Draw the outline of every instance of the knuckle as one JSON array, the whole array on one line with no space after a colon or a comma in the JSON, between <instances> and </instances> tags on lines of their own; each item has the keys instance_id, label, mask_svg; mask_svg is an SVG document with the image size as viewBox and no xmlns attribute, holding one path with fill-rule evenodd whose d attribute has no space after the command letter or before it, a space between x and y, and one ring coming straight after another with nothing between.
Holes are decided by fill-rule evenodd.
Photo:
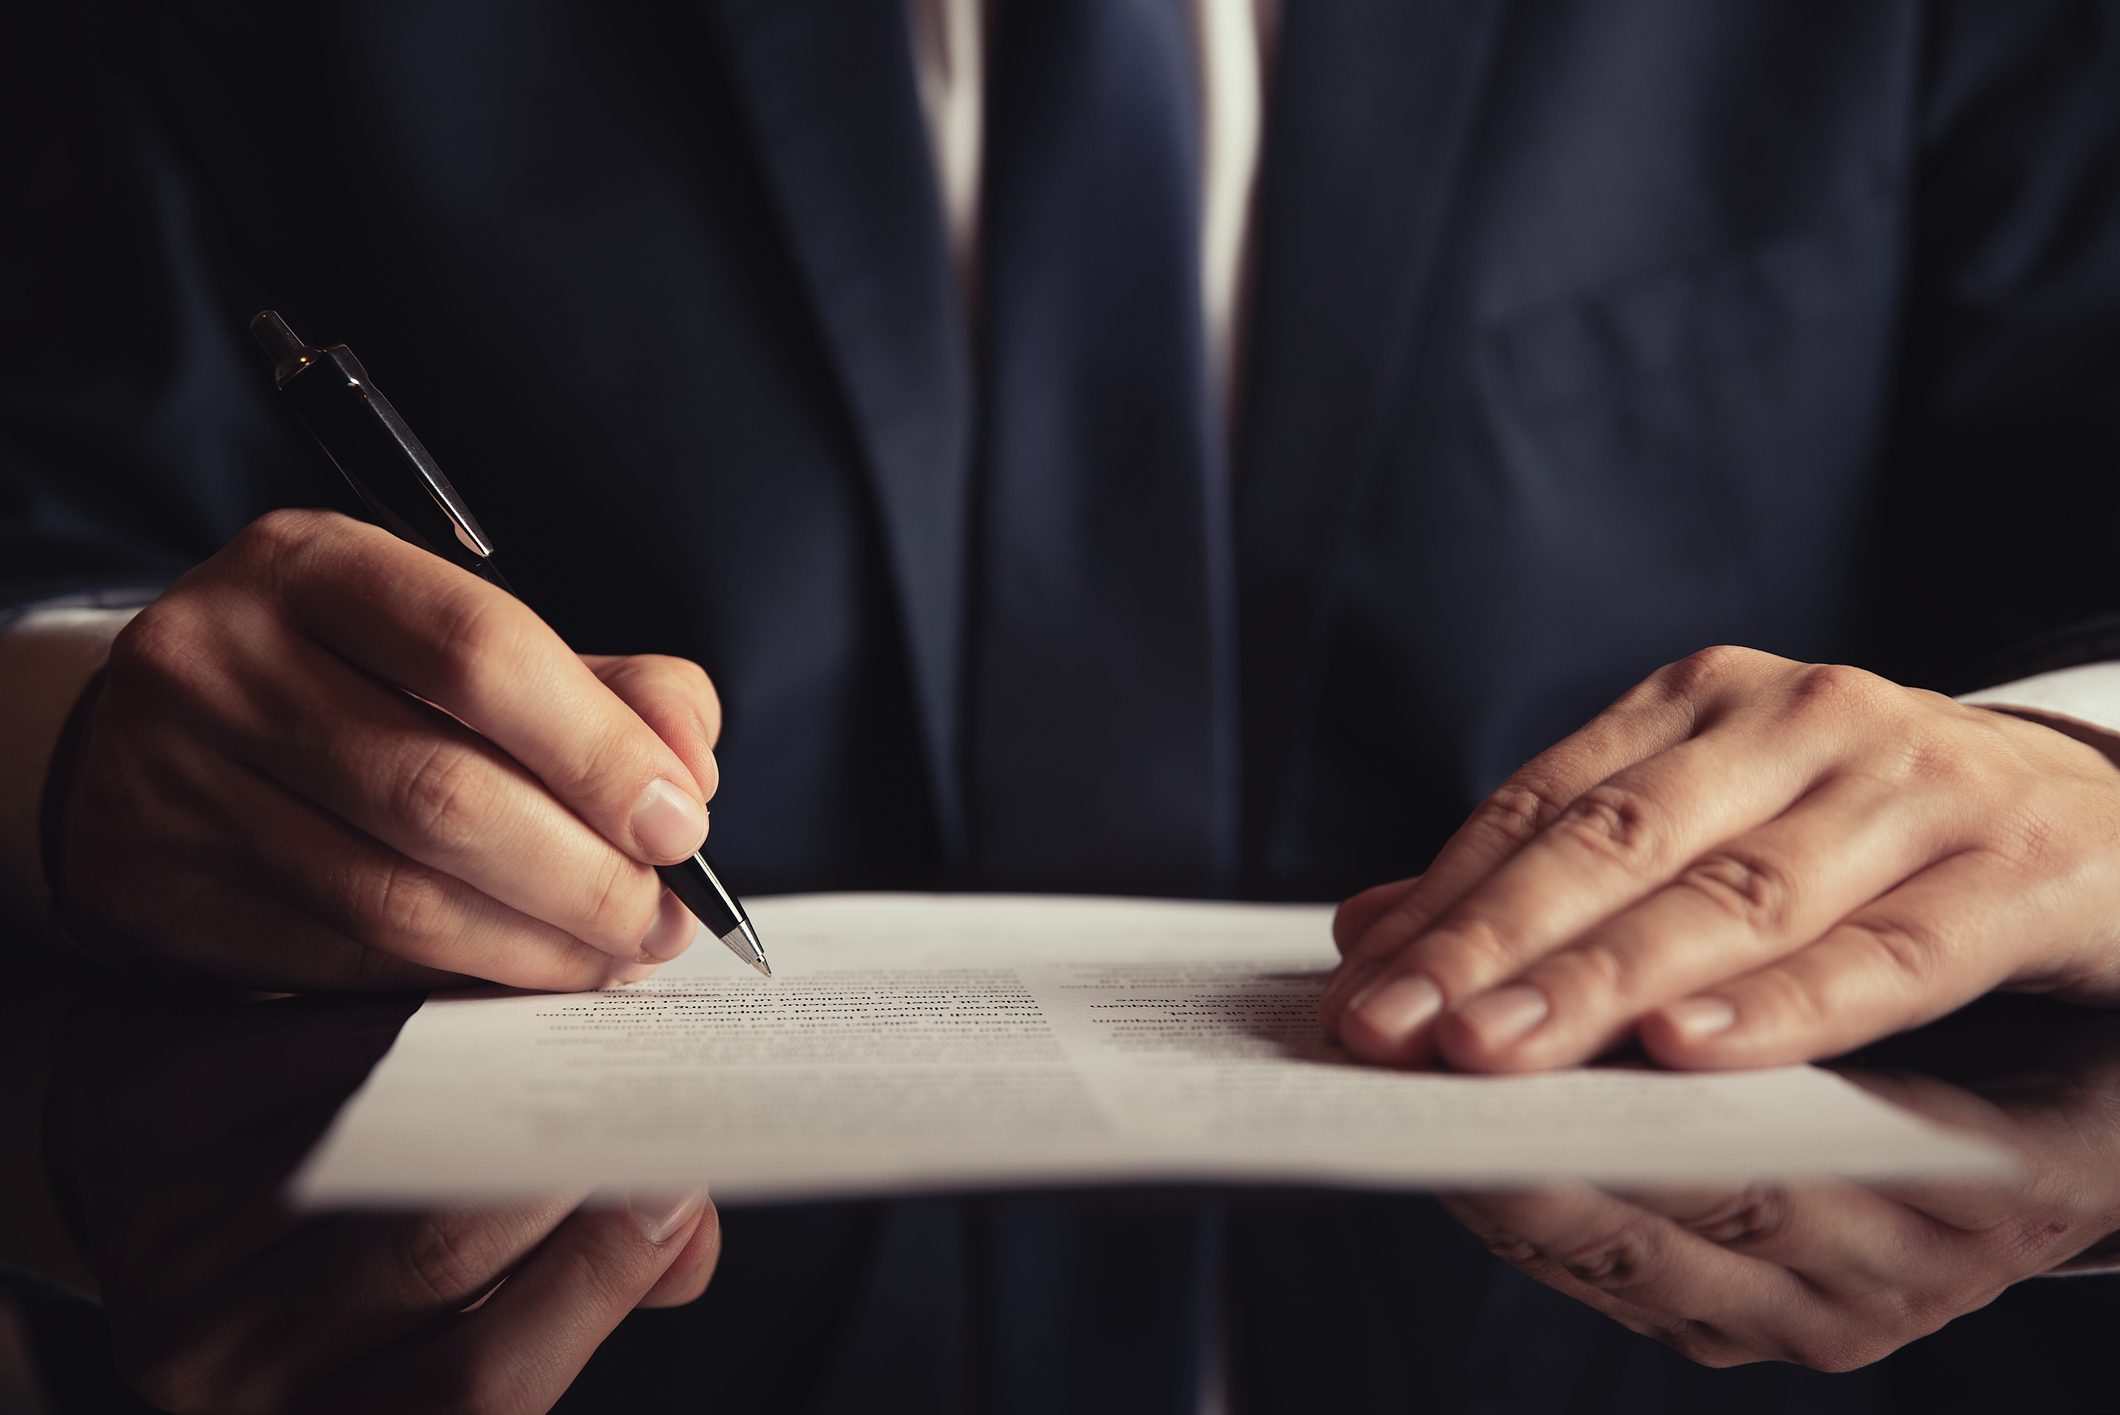
<instances>
[{"instance_id":1,"label":"knuckle","mask_svg":"<svg viewBox=\"0 0 2120 1415\"><path fill-rule=\"evenodd\" d=\"M425 839L454 854L475 845L489 824L494 795L491 764L474 750L459 743L440 740L416 767L403 776L393 806L397 816Z\"/></svg>"},{"instance_id":2,"label":"knuckle","mask_svg":"<svg viewBox=\"0 0 2120 1415\"><path fill-rule=\"evenodd\" d=\"M143 676L163 685L189 682L202 668L202 652L209 630L206 618L186 595L169 595L143 608L113 638L108 665L113 676L124 678Z\"/></svg>"},{"instance_id":3,"label":"knuckle","mask_svg":"<svg viewBox=\"0 0 2120 1415\"><path fill-rule=\"evenodd\" d=\"M1526 1239L1510 1233L1490 1230L1477 1234L1478 1242L1492 1255L1514 1266L1522 1266L1535 1262L1541 1256L1538 1248Z\"/></svg>"},{"instance_id":4,"label":"knuckle","mask_svg":"<svg viewBox=\"0 0 2120 1415\"><path fill-rule=\"evenodd\" d=\"M329 518L329 513L309 508L279 508L267 512L247 525L231 542L231 547L240 557L269 565L281 564L313 542Z\"/></svg>"},{"instance_id":5,"label":"knuckle","mask_svg":"<svg viewBox=\"0 0 2120 1415\"><path fill-rule=\"evenodd\" d=\"M1913 921L1889 917L1874 917L1849 921L1848 927L1894 971L1911 980L1925 980L1936 975L1947 948L1941 938L1928 926Z\"/></svg>"},{"instance_id":6,"label":"knuckle","mask_svg":"<svg viewBox=\"0 0 2120 1415\"><path fill-rule=\"evenodd\" d=\"M1704 1210L1679 1217L1676 1221L1691 1232L1718 1244L1731 1245L1770 1240L1787 1230L1789 1209L1787 1194L1778 1186L1758 1184L1722 1199Z\"/></svg>"},{"instance_id":7,"label":"knuckle","mask_svg":"<svg viewBox=\"0 0 2120 1415\"><path fill-rule=\"evenodd\" d=\"M1517 945L1493 923L1477 916L1461 916L1445 919L1431 937L1419 943L1406 960L1410 970L1426 973L1438 983L1447 999L1461 999L1494 979L1514 974L1519 964Z\"/></svg>"},{"instance_id":8,"label":"knuckle","mask_svg":"<svg viewBox=\"0 0 2120 1415\"><path fill-rule=\"evenodd\" d=\"M1806 1034L1828 1023L1834 1014L1833 1005L1810 975L1785 968L1772 968L1754 976L1749 986L1762 991L1762 1001L1767 1009L1779 1014L1795 1029Z\"/></svg>"},{"instance_id":9,"label":"knuckle","mask_svg":"<svg viewBox=\"0 0 2120 1415\"><path fill-rule=\"evenodd\" d=\"M445 687L469 702L489 697L506 665L519 657L523 639L523 614L518 603L478 582L454 587L433 607L431 648L436 657L436 674Z\"/></svg>"},{"instance_id":10,"label":"knuckle","mask_svg":"<svg viewBox=\"0 0 2120 1415\"><path fill-rule=\"evenodd\" d=\"M1636 997L1641 987L1638 965L1627 954L1603 942L1592 941L1556 954L1541 963L1533 977L1552 995L1590 1003L1602 1000L1627 1000Z\"/></svg>"},{"instance_id":11,"label":"knuckle","mask_svg":"<svg viewBox=\"0 0 2120 1415\"><path fill-rule=\"evenodd\" d=\"M1869 711L1877 705L1887 684L1878 676L1847 664L1807 664L1797 671L1790 690L1792 711L1801 714L1840 717Z\"/></svg>"},{"instance_id":12,"label":"knuckle","mask_svg":"<svg viewBox=\"0 0 2120 1415\"><path fill-rule=\"evenodd\" d=\"M697 704L715 702L715 691L706 670L695 661L673 655L643 654L635 657L632 662L638 664L640 671L662 681L670 690Z\"/></svg>"},{"instance_id":13,"label":"knuckle","mask_svg":"<svg viewBox=\"0 0 2120 1415\"><path fill-rule=\"evenodd\" d=\"M330 512L303 508L282 508L267 513L249 525L231 542L225 563L241 582L255 586L284 587L315 573L320 547L331 545L331 532L356 523Z\"/></svg>"},{"instance_id":14,"label":"knuckle","mask_svg":"<svg viewBox=\"0 0 2120 1415\"><path fill-rule=\"evenodd\" d=\"M1678 878L1678 886L1701 898L1744 925L1761 932L1779 932L1789 921L1794 893L1788 870L1781 864L1759 855L1735 849L1723 849L1701 857Z\"/></svg>"},{"instance_id":15,"label":"knuckle","mask_svg":"<svg viewBox=\"0 0 2120 1415\"><path fill-rule=\"evenodd\" d=\"M1416 890L1391 903L1363 935L1348 937L1348 958L1353 959L1382 960L1393 956L1412 940L1419 938L1437 924L1439 916L1437 903L1430 897Z\"/></svg>"},{"instance_id":16,"label":"knuckle","mask_svg":"<svg viewBox=\"0 0 2120 1415\"><path fill-rule=\"evenodd\" d=\"M544 1256L547 1263L557 1259L563 1271L556 1275L556 1284L573 1293L584 1310L629 1310L648 1283L638 1281L637 1263L626 1261L624 1256L636 1253L641 1246L637 1231L627 1222L614 1245L598 1248L577 1248Z\"/></svg>"},{"instance_id":17,"label":"knuckle","mask_svg":"<svg viewBox=\"0 0 2120 1415\"><path fill-rule=\"evenodd\" d=\"M1783 1362L1821 1373L1834 1373L1849 1369L1842 1364L1836 1352L1823 1343L1807 1338L1783 1340L1775 1349L1775 1358Z\"/></svg>"},{"instance_id":18,"label":"knuckle","mask_svg":"<svg viewBox=\"0 0 2120 1415\"><path fill-rule=\"evenodd\" d=\"M1757 1359L1720 1331L1702 1321L1683 1318L1651 1331L1651 1335L1687 1360L1703 1367L1725 1369L1750 1362Z\"/></svg>"},{"instance_id":19,"label":"knuckle","mask_svg":"<svg viewBox=\"0 0 2120 1415\"><path fill-rule=\"evenodd\" d=\"M1489 795L1475 812L1470 823L1507 847L1520 847L1551 825L1563 813L1564 805L1557 793L1532 780L1517 779L1506 783Z\"/></svg>"},{"instance_id":20,"label":"knuckle","mask_svg":"<svg viewBox=\"0 0 2120 1415\"><path fill-rule=\"evenodd\" d=\"M1591 788L1575 801L1554 823L1555 829L1580 846L1613 863L1631 868L1645 864L1657 857L1665 834L1657 807L1640 791L1608 782Z\"/></svg>"},{"instance_id":21,"label":"knuckle","mask_svg":"<svg viewBox=\"0 0 2120 1415\"><path fill-rule=\"evenodd\" d=\"M1641 1222L1631 1222L1590 1240L1572 1244L1553 1253L1554 1260L1573 1277L1589 1285L1610 1291L1622 1290L1638 1285L1650 1275L1655 1261L1655 1245Z\"/></svg>"},{"instance_id":22,"label":"knuckle","mask_svg":"<svg viewBox=\"0 0 2120 1415\"><path fill-rule=\"evenodd\" d=\"M1895 1349L1898 1343L1841 1332L1829 1333L1807 1333L1787 1339L1776 1353L1779 1360L1825 1374L1845 1374L1872 1363Z\"/></svg>"},{"instance_id":23,"label":"knuckle","mask_svg":"<svg viewBox=\"0 0 2120 1415\"><path fill-rule=\"evenodd\" d=\"M503 1256L486 1227L466 1213L437 1213L422 1216L397 1252L402 1276L414 1301L456 1311L482 1294L497 1278Z\"/></svg>"},{"instance_id":24,"label":"knuckle","mask_svg":"<svg viewBox=\"0 0 2120 1415\"><path fill-rule=\"evenodd\" d=\"M1940 1282L1909 1285L1898 1290L1886 1287L1873 1295L1884 1303L1867 1327L1874 1335L1865 1360L1878 1360L1913 1341L1931 1335L1966 1315L1989 1306L2025 1276L2047 1270L2069 1250L2043 1249L2012 1254L2012 1264L2001 1268L1991 1264L1978 1271L1963 1272Z\"/></svg>"},{"instance_id":25,"label":"knuckle","mask_svg":"<svg viewBox=\"0 0 2120 1415\"><path fill-rule=\"evenodd\" d=\"M1962 1284L1952 1284L1954 1291L1946 1292L1922 1286L1888 1287L1873 1294L1868 1311L1872 1328L1900 1333L1902 1342L1932 1332L1976 1305L1972 1288Z\"/></svg>"},{"instance_id":26,"label":"knuckle","mask_svg":"<svg viewBox=\"0 0 2120 1415\"><path fill-rule=\"evenodd\" d=\"M427 953L448 938L451 903L448 888L438 872L412 861L399 858L375 873L372 902L364 913L383 952L403 952L406 948Z\"/></svg>"},{"instance_id":27,"label":"knuckle","mask_svg":"<svg viewBox=\"0 0 2120 1415\"><path fill-rule=\"evenodd\" d=\"M1740 646L1721 644L1703 648L1667 665L1651 678L1668 697L1691 702L1705 696L1720 686L1736 673L1770 656Z\"/></svg>"}]
</instances>

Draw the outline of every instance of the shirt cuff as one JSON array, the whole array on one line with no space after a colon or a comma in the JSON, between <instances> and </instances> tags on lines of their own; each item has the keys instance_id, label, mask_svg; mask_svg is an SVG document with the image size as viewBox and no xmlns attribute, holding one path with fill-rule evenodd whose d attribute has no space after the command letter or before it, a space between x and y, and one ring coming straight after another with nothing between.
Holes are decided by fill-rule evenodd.
<instances>
[{"instance_id":1,"label":"shirt cuff","mask_svg":"<svg viewBox=\"0 0 2120 1415\"><path fill-rule=\"evenodd\" d=\"M2072 723L2120 739L2120 660L2084 664L2040 674L1962 695L1956 701L1973 706L2020 710Z\"/></svg>"},{"instance_id":2,"label":"shirt cuff","mask_svg":"<svg viewBox=\"0 0 2120 1415\"><path fill-rule=\"evenodd\" d=\"M25 621L48 615L59 617L74 611L137 610L154 601L168 588L168 581L119 583L39 596L19 603L0 605L0 633Z\"/></svg>"}]
</instances>

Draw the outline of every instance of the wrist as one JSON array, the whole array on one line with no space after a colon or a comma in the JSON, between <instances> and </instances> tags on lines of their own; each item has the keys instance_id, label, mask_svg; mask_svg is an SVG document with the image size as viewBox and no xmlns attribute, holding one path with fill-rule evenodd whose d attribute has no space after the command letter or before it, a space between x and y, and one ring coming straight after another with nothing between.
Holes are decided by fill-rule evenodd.
<instances>
[{"instance_id":1,"label":"wrist","mask_svg":"<svg viewBox=\"0 0 2120 1415\"><path fill-rule=\"evenodd\" d=\"M2120 661L2099 661L2058 669L1959 696L1958 702L2019 717L2061 732L2098 750L2120 767Z\"/></svg>"},{"instance_id":2,"label":"wrist","mask_svg":"<svg viewBox=\"0 0 2120 1415\"><path fill-rule=\"evenodd\" d=\"M51 905L42 863L40 812L55 745L82 691L107 660L111 643L135 609L34 609L0 632L0 682L9 685L0 695L0 918L27 931L48 928Z\"/></svg>"},{"instance_id":3,"label":"wrist","mask_svg":"<svg viewBox=\"0 0 2120 1415\"><path fill-rule=\"evenodd\" d=\"M2100 751L2116 768L2120 768L2120 733L2062 716L2024 707L1981 704L1993 710L2006 713L2058 731Z\"/></svg>"}]
</instances>

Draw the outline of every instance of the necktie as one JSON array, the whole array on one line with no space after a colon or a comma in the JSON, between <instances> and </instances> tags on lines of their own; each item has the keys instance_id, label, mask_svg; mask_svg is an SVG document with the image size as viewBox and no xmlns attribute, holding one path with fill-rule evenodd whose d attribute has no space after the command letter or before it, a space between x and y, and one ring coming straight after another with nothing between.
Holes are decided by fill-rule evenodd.
<instances>
[{"instance_id":1,"label":"necktie","mask_svg":"<svg viewBox=\"0 0 2120 1415\"><path fill-rule=\"evenodd\" d=\"M990 67L981 282L981 423L968 684L966 790L976 882L986 887L1206 892L1229 879L1235 832L1233 653L1226 459L1210 408L1199 272L1200 102L1185 0L1072 0L997 6Z\"/></svg>"}]
</instances>

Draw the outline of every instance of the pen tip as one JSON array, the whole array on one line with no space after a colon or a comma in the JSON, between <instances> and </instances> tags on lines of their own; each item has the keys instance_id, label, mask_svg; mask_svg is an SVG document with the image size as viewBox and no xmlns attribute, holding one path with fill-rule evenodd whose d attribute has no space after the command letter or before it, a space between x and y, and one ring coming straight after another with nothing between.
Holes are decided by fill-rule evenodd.
<instances>
[{"instance_id":1,"label":"pen tip","mask_svg":"<svg viewBox=\"0 0 2120 1415\"><path fill-rule=\"evenodd\" d=\"M739 929L750 950L753 966L764 976L771 977L772 973L757 932L747 918L739 921Z\"/></svg>"},{"instance_id":2,"label":"pen tip","mask_svg":"<svg viewBox=\"0 0 2120 1415\"><path fill-rule=\"evenodd\" d=\"M763 976L772 977L772 972L757 934L747 919L739 919L737 925L721 936L721 940L731 953Z\"/></svg>"}]
</instances>

